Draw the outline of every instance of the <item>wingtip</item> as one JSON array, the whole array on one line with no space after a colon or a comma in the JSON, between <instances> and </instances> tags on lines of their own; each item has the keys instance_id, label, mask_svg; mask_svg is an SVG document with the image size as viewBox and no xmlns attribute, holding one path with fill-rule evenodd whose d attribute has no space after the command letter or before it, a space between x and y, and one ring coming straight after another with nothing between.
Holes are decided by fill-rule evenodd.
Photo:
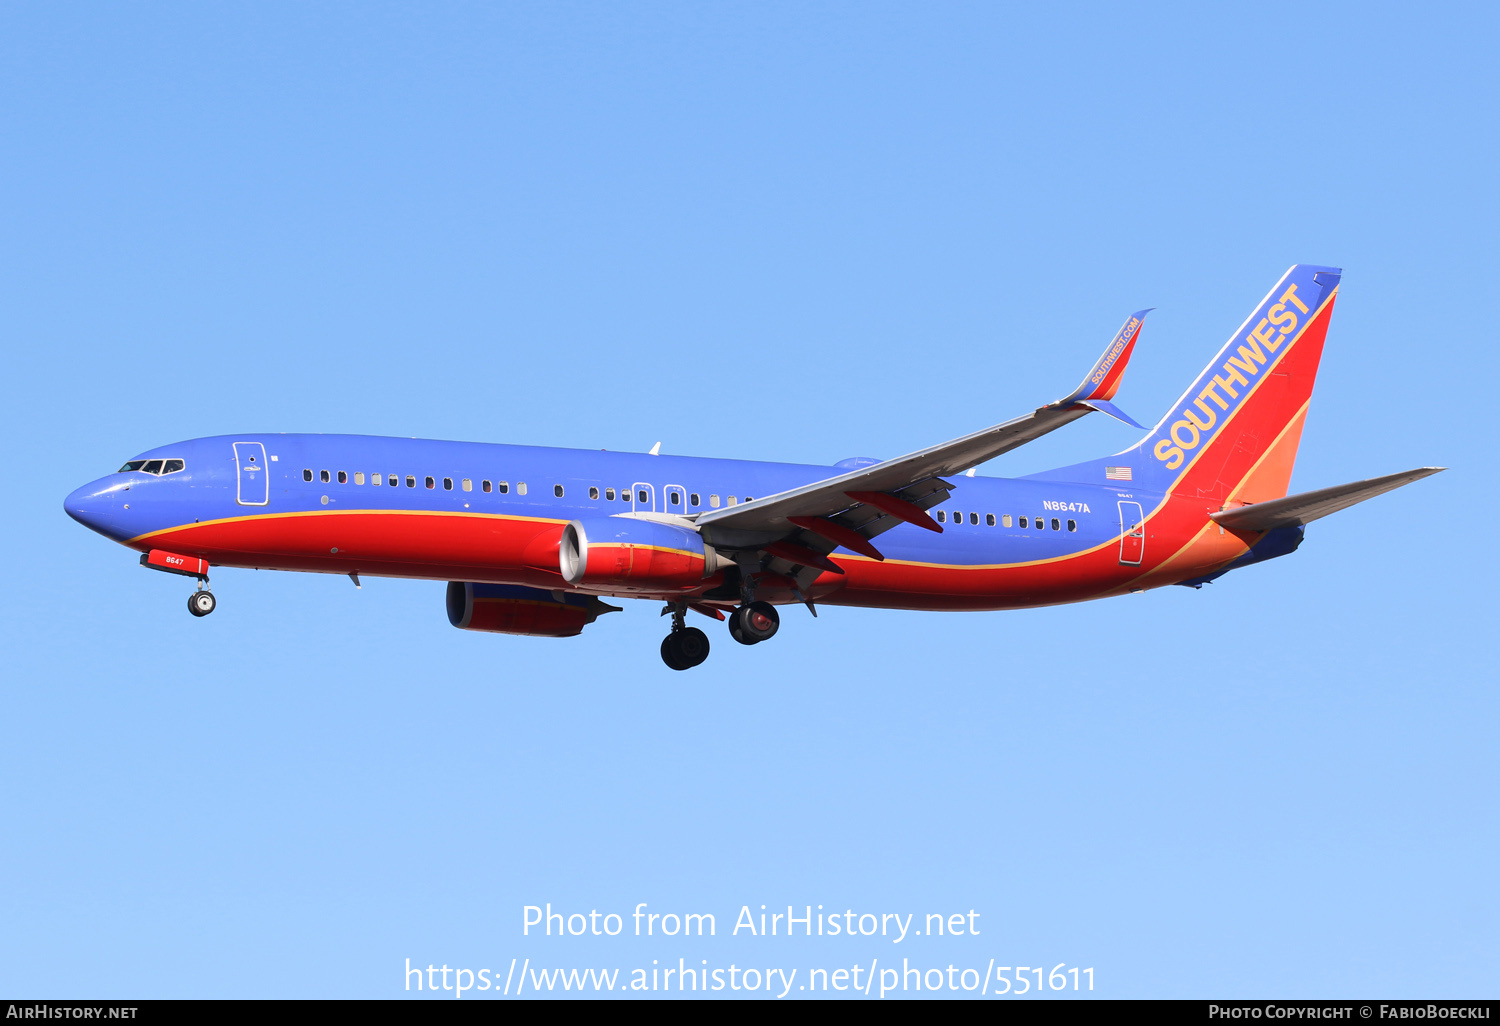
<instances>
[{"instance_id":1,"label":"wingtip","mask_svg":"<svg viewBox=\"0 0 1500 1026\"><path fill-rule=\"evenodd\" d=\"M1127 319L1083 381L1073 392L1053 405L1057 407L1065 407L1085 399L1112 400L1117 391L1142 329L1144 317L1153 307L1134 313Z\"/></svg>"},{"instance_id":2,"label":"wingtip","mask_svg":"<svg viewBox=\"0 0 1500 1026\"><path fill-rule=\"evenodd\" d=\"M1142 430L1147 430L1144 426L1138 423L1117 406L1110 402L1104 400L1082 399L1077 404L1105 414L1129 426Z\"/></svg>"}]
</instances>

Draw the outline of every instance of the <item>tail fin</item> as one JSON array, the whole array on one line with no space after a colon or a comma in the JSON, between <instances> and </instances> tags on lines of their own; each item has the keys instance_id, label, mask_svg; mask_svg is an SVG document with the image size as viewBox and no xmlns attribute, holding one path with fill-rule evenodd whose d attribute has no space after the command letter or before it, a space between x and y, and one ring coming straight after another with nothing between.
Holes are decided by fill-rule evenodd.
<instances>
[{"instance_id":1,"label":"tail fin","mask_svg":"<svg viewBox=\"0 0 1500 1026\"><path fill-rule=\"evenodd\" d=\"M1137 480L1152 487L1235 505L1285 497L1342 272L1337 268L1296 264L1283 276L1151 433L1127 454L1138 471Z\"/></svg>"}]
</instances>

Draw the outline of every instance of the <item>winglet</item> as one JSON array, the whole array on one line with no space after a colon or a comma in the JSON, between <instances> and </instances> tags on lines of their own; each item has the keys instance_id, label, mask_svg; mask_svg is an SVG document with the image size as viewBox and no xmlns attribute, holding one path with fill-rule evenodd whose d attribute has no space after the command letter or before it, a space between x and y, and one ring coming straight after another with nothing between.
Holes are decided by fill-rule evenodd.
<instances>
[{"instance_id":1,"label":"winglet","mask_svg":"<svg viewBox=\"0 0 1500 1026\"><path fill-rule=\"evenodd\" d=\"M1132 313L1110 344L1080 385L1075 391L1052 406L1059 408L1074 405L1086 405L1140 427L1107 402L1115 396L1141 330L1144 318L1154 307ZM1103 403L1096 407L1095 402Z\"/></svg>"},{"instance_id":2,"label":"winglet","mask_svg":"<svg viewBox=\"0 0 1500 1026\"><path fill-rule=\"evenodd\" d=\"M1108 415L1128 425L1145 431L1145 426L1138 423L1111 402L1100 400L1086 399L1077 401L1077 405L1085 406Z\"/></svg>"}]
</instances>

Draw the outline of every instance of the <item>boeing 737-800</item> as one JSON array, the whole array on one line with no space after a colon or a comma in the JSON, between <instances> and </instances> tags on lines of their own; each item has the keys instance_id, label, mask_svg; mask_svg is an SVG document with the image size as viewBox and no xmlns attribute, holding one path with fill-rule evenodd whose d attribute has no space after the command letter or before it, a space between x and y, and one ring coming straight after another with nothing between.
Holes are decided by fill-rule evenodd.
<instances>
[{"instance_id":1,"label":"boeing 737-800","mask_svg":"<svg viewBox=\"0 0 1500 1026\"><path fill-rule=\"evenodd\" d=\"M460 629L555 637L577 635L621 597L659 601L673 617L660 654L679 671L704 662L708 636L685 622L689 609L723 621L742 645L763 643L779 630L778 607L791 603L931 610L1000 610L1103 598L1169 585L1199 586L1229 571L1294 552L1310 521L1438 471L1431 467L1289 496L1288 487L1339 284L1339 269L1297 264L1283 276L1170 410L1138 443L1115 455L1015 479L975 476L976 466L1097 410L1144 430L1112 404L1147 311L1131 315L1076 390L1022 417L891 460L856 458L825 466L349 435L243 434L194 439L146 451L67 497L64 509L84 525L141 553L141 565L198 579L188 607L198 617L215 610L209 568L255 568L447 581L447 617Z\"/></svg>"}]
</instances>

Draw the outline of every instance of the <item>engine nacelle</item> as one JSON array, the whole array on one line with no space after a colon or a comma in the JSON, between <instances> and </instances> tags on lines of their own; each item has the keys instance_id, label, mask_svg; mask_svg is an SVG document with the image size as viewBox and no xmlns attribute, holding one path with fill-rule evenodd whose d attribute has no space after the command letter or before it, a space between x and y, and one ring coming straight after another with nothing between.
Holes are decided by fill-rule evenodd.
<instances>
[{"instance_id":1,"label":"engine nacelle","mask_svg":"<svg viewBox=\"0 0 1500 1026\"><path fill-rule=\"evenodd\" d=\"M609 517L571 522L563 530L559 548L560 573L571 584L630 591L685 592L696 589L724 563L692 528L632 517Z\"/></svg>"},{"instance_id":2,"label":"engine nacelle","mask_svg":"<svg viewBox=\"0 0 1500 1026\"><path fill-rule=\"evenodd\" d=\"M600 615L619 610L594 596L551 591L520 586L461 582L449 582L446 595L448 617L452 625L461 629L532 636L555 637L575 636Z\"/></svg>"}]
</instances>

